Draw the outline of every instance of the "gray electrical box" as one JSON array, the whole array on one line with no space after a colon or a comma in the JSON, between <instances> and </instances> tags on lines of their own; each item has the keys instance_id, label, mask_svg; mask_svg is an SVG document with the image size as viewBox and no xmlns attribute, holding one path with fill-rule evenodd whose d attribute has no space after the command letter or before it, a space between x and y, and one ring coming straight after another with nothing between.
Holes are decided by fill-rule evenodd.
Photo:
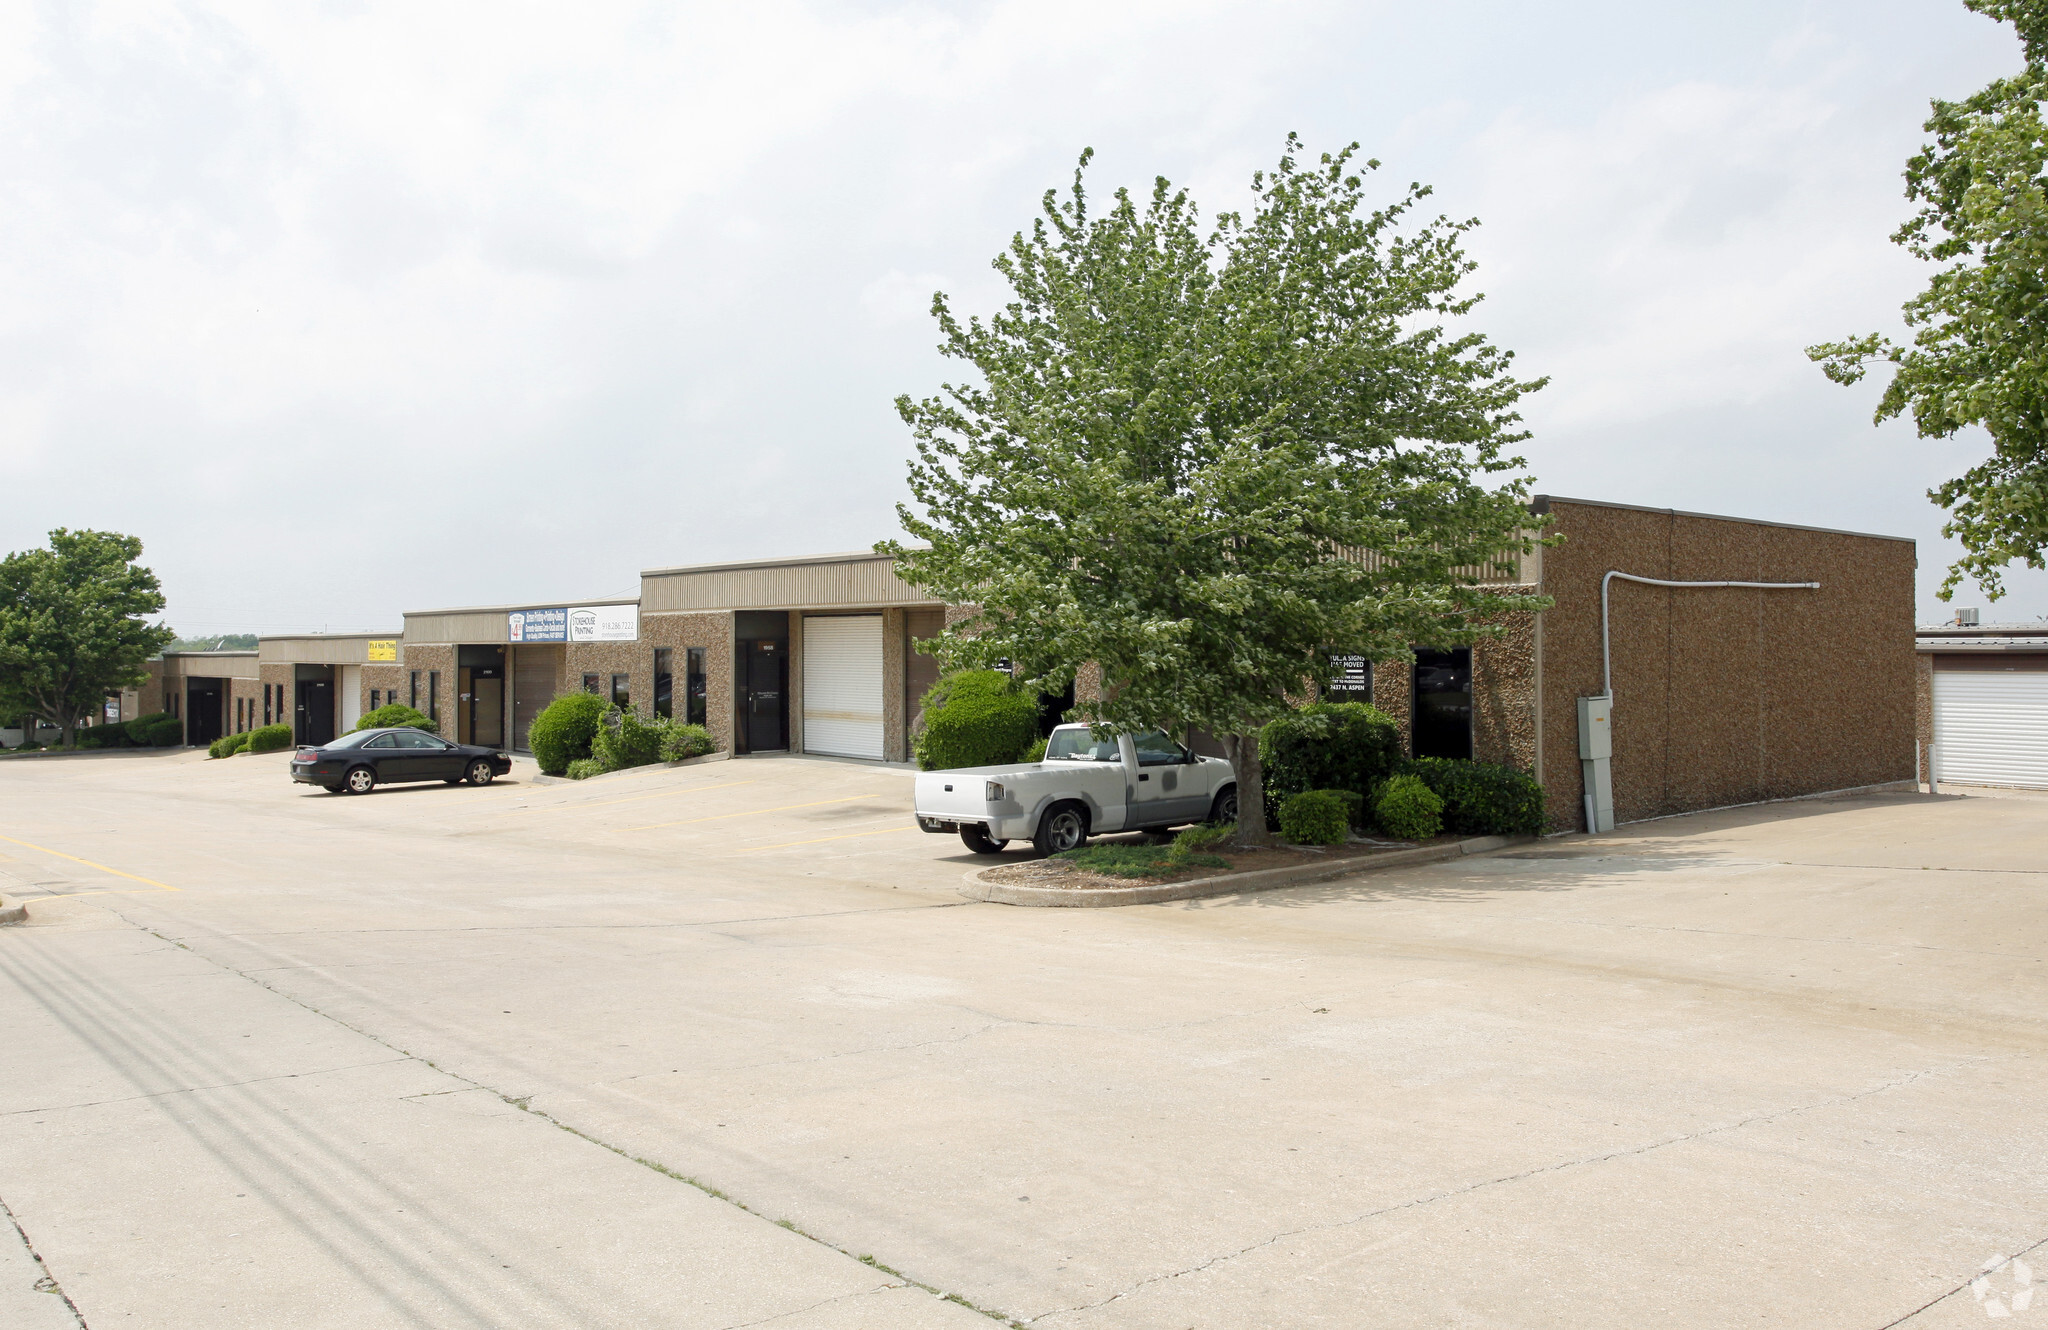
<instances>
[{"instance_id":1,"label":"gray electrical box","mask_svg":"<svg viewBox=\"0 0 2048 1330\"><path fill-rule=\"evenodd\" d=\"M1578 698L1579 745L1581 760L1607 759L1612 757L1611 730L1611 698L1603 696Z\"/></svg>"}]
</instances>

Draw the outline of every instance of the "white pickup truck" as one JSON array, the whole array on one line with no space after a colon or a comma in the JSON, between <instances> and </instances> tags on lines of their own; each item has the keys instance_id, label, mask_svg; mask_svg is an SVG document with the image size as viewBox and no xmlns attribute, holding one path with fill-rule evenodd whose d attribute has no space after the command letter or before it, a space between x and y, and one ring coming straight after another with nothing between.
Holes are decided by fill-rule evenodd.
<instances>
[{"instance_id":1,"label":"white pickup truck","mask_svg":"<svg viewBox=\"0 0 2048 1330\"><path fill-rule=\"evenodd\" d=\"M914 806L918 826L930 834L958 832L968 849L979 854L996 854L1012 839L1030 839L1042 855L1079 848L1091 834L1162 829L1205 821L1232 822L1237 816L1236 778L1230 762L1196 755L1158 731L1096 738L1086 723L1056 727L1041 762L920 773L915 781Z\"/></svg>"}]
</instances>

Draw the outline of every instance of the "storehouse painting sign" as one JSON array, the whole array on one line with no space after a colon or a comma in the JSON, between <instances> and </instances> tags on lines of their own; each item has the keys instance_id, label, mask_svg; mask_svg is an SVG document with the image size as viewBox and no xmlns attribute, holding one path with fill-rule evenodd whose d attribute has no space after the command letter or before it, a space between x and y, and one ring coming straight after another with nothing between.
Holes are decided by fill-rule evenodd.
<instances>
[{"instance_id":1,"label":"storehouse painting sign","mask_svg":"<svg viewBox=\"0 0 2048 1330\"><path fill-rule=\"evenodd\" d=\"M568 640L567 631L568 609L559 607L510 612L507 616L507 641L512 642L562 642Z\"/></svg>"},{"instance_id":2,"label":"storehouse painting sign","mask_svg":"<svg viewBox=\"0 0 2048 1330\"><path fill-rule=\"evenodd\" d=\"M638 635L638 605L616 605L610 606L571 608L568 613L568 640L572 642L636 642Z\"/></svg>"}]
</instances>

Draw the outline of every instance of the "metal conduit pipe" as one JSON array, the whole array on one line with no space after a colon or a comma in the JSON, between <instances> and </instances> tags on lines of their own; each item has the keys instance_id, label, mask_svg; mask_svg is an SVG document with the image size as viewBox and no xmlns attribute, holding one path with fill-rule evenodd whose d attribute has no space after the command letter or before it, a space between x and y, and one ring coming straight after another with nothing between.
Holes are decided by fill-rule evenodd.
<instances>
[{"instance_id":1,"label":"metal conduit pipe","mask_svg":"<svg viewBox=\"0 0 2048 1330\"><path fill-rule=\"evenodd\" d=\"M1613 827L1611 748L1613 690L1612 683L1610 622L1610 587L1616 579L1647 585L1672 588L1819 589L1819 582L1686 581L1651 578L1609 569L1601 582L1601 620L1603 691L1599 696L1578 699L1581 756L1588 832L1612 831Z\"/></svg>"}]
</instances>

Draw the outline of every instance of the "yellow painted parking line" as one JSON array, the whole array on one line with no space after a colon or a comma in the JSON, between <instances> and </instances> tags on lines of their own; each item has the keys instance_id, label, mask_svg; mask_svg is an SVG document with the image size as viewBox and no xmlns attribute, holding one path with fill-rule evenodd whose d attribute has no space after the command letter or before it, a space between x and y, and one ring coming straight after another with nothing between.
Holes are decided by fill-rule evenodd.
<instances>
[{"instance_id":1,"label":"yellow painted parking line","mask_svg":"<svg viewBox=\"0 0 2048 1330\"><path fill-rule=\"evenodd\" d=\"M624 828L620 830L631 831L655 829L756 815L880 797L880 792L852 796L718 815Z\"/></svg>"},{"instance_id":2,"label":"yellow painted parking line","mask_svg":"<svg viewBox=\"0 0 2048 1330\"><path fill-rule=\"evenodd\" d=\"M493 810L508 815L527 812L577 810L615 805L624 803L727 788L758 783L755 779L711 785L695 785L676 789L617 799L556 804L533 808Z\"/></svg>"},{"instance_id":3,"label":"yellow painted parking line","mask_svg":"<svg viewBox=\"0 0 2048 1330\"><path fill-rule=\"evenodd\" d=\"M182 890L173 886L114 868L93 861L43 847L16 838L0 835L0 840L26 847L41 853L78 863L112 875L137 881L161 890L174 892ZM101 891L89 894L105 894ZM68 894L88 894L84 893L63 893Z\"/></svg>"},{"instance_id":4,"label":"yellow painted parking line","mask_svg":"<svg viewBox=\"0 0 2048 1330\"><path fill-rule=\"evenodd\" d=\"M821 843L833 841L909 831L916 828L898 826L872 831L853 833L772 845L746 848L733 853L749 853Z\"/></svg>"}]
</instances>

